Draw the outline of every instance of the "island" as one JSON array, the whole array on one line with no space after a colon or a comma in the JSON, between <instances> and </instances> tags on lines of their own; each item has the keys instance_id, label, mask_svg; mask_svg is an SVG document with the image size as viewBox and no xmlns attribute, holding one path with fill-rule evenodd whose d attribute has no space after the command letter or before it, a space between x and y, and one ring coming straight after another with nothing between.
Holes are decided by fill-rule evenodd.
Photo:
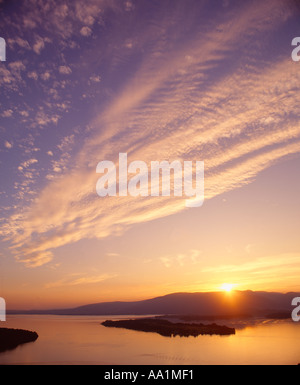
<instances>
[{"instance_id":1,"label":"island","mask_svg":"<svg viewBox=\"0 0 300 385\"><path fill-rule=\"evenodd\" d=\"M151 318L143 318L139 319L135 319L121 320L114 321L108 320L103 322L102 325L106 327L124 328L126 329L139 331L146 332L154 332L166 337L176 337L174 336L187 337L192 336L196 337L200 335L230 335L235 334L235 330L236 329L221 325L218 325L214 323L206 325L199 323L174 323L167 320Z\"/></svg>"},{"instance_id":2,"label":"island","mask_svg":"<svg viewBox=\"0 0 300 385\"><path fill-rule=\"evenodd\" d=\"M34 342L38 337L38 335L36 332L19 329L0 328L0 352L4 352L4 351L13 349L22 344L30 342Z\"/></svg>"}]
</instances>

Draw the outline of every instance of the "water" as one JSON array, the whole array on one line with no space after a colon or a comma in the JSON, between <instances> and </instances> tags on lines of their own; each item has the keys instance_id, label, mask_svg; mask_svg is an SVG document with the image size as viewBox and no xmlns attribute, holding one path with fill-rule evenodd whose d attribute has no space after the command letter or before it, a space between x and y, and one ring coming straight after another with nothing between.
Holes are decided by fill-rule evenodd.
<instances>
[{"instance_id":1,"label":"water","mask_svg":"<svg viewBox=\"0 0 300 385\"><path fill-rule=\"evenodd\" d=\"M249 364L292 365L300 363L300 324L289 321L267 321L237 329L235 335L223 336L174 337L170 338L153 333L148 333L112 328L106 328L100 324L107 319L119 319L123 317L81 316L26 316L16 315L7 317L7 322L0 323L0 327L19 328L35 331L39 334L39 338L35 342L22 345L15 349L0 354L0 364L93 364L122 365L140 364L151 365L160 364L164 365L239 364Z\"/></svg>"}]
</instances>

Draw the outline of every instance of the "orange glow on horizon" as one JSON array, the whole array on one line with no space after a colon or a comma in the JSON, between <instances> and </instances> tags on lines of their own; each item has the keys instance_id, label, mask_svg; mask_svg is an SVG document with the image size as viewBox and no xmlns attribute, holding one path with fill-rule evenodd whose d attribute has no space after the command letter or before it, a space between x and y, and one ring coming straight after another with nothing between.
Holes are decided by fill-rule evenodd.
<instances>
[{"instance_id":1,"label":"orange glow on horizon","mask_svg":"<svg viewBox=\"0 0 300 385\"><path fill-rule=\"evenodd\" d=\"M220 287L221 290L224 291L228 292L228 293L232 291L232 289L237 285L235 284L227 283L223 283Z\"/></svg>"}]
</instances>

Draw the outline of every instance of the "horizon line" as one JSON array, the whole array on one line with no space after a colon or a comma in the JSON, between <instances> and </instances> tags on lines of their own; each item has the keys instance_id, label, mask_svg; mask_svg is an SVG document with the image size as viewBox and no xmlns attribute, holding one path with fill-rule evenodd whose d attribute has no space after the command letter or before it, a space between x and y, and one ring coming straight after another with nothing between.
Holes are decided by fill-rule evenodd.
<instances>
[{"instance_id":1,"label":"horizon line","mask_svg":"<svg viewBox=\"0 0 300 385\"><path fill-rule=\"evenodd\" d=\"M47 308L33 308L25 310L26 309L11 309L7 307L6 311L8 315L11 312L20 312L49 311L53 311L72 310L87 306L102 304L117 303L134 303L146 301L165 297L173 295L188 294L220 294L229 295L235 292L240 292L267 293L280 294L284 295L293 294L300 294L300 291L293 291L283 292L277 291L255 290L248 289L244 290L233 289L228 292L226 290L208 291L204 291L186 292L182 291L159 295L149 298L142 299L138 300L126 300L122 301L118 300L108 301L104 301L88 303L71 307ZM18 313L14 313L15 315Z\"/></svg>"}]
</instances>

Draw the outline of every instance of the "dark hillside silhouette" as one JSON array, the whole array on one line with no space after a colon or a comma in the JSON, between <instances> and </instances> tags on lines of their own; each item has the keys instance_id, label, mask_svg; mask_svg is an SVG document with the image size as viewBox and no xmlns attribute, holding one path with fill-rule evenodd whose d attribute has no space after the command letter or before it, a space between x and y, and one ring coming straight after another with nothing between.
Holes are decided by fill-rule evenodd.
<instances>
[{"instance_id":1,"label":"dark hillside silhouette","mask_svg":"<svg viewBox=\"0 0 300 385\"><path fill-rule=\"evenodd\" d=\"M35 332L19 329L0 328L0 352L4 352L4 351L13 349L22 344L35 341L38 337L38 334Z\"/></svg>"},{"instance_id":2,"label":"dark hillside silhouette","mask_svg":"<svg viewBox=\"0 0 300 385\"><path fill-rule=\"evenodd\" d=\"M161 315L167 314L182 315L212 316L217 317L246 315L253 316L264 316L275 313L286 313L292 311L291 301L295 297L300 297L300 293L290 293L284 294L280 293L253 291L232 291L231 293L221 292L185 293L176 293L145 300L130 302L105 302L81 306L76 308L64 309L37 310L23 311L21 310L7 311L8 314L44 314L67 315Z\"/></svg>"}]
</instances>

